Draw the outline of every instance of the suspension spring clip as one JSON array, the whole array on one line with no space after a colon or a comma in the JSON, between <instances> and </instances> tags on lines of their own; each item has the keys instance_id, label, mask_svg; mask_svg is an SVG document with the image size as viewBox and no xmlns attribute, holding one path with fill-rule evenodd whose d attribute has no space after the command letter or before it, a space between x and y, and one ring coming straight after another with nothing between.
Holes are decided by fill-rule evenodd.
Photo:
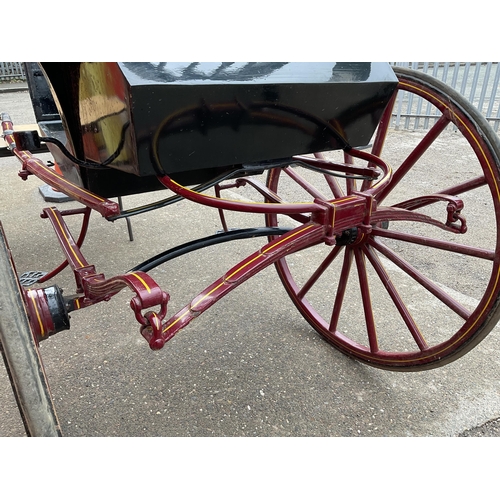
<instances>
[{"instance_id":1,"label":"suspension spring clip","mask_svg":"<svg viewBox=\"0 0 500 500\"><path fill-rule=\"evenodd\" d=\"M130 304L131 307L134 312L136 318L139 323L144 326L148 326L151 324L150 320L148 316L149 312L144 314L142 312L147 306L145 307L139 295L137 295L131 299ZM155 313L155 317L159 318L161 322L165 317L167 312L167 308L168 302L170 298L167 292L162 291L161 299L160 304L160 310L158 314Z\"/></svg>"}]
</instances>

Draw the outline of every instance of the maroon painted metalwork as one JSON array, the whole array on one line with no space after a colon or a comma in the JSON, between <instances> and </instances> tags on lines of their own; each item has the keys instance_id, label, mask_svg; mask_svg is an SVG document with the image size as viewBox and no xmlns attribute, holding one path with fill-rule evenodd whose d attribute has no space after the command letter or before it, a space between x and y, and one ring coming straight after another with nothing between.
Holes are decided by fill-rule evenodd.
<instances>
[{"instance_id":1,"label":"maroon painted metalwork","mask_svg":"<svg viewBox=\"0 0 500 500\"><path fill-rule=\"evenodd\" d=\"M477 111L461 97L436 80L410 70L398 70L399 89L422 97L440 112L434 125L399 162L391 161L392 169L386 164L372 162L365 151L346 150L343 161L348 165L363 157L370 167L383 171L381 178L359 182L346 178L344 189L338 180L330 178L321 197L319 184L287 169L269 171L267 187L280 197L290 179L302 187L305 201L312 196L319 205L331 197L366 196L365 216L354 222L355 233L340 246L325 248L322 257L317 257L319 249L301 253L301 260L292 266L295 257L291 255L277 262L276 267L283 283L294 303L312 326L339 350L374 366L396 370L419 370L443 365L466 353L486 336L500 317L499 299L500 285L500 172L500 142ZM422 172L425 165L421 160L427 158L448 124L454 124L471 147L470 178L454 179L451 171L446 184L433 191L417 193L409 180L412 173ZM453 264L457 265L456 273L463 273L465 264L470 266L471 274L481 278L481 295L474 306L441 284L432 270ZM395 96L383 115L373 141L371 154L383 157ZM437 307L443 308L438 321L426 326L420 312L416 315L414 301L425 295L434 298ZM480 215L491 224L485 233L470 225L472 194L479 190L485 213ZM394 321L401 322L397 338L389 338L380 325L385 321L381 317L382 302L395 309ZM438 166L434 165L427 172L426 184L433 185ZM360 304L353 308L348 291L358 290ZM271 213L266 216L268 226L279 226L278 217ZM440 258L449 260L428 261L429 257L440 251ZM307 273L303 269L308 261L316 262ZM450 271L440 278L447 281L454 277ZM405 287L417 287L408 297ZM343 239L337 236L337 245Z\"/></svg>"},{"instance_id":2,"label":"maroon painted metalwork","mask_svg":"<svg viewBox=\"0 0 500 500\"><path fill-rule=\"evenodd\" d=\"M132 289L136 294L130 304L141 326L141 333L147 340L152 349L159 349L183 327L236 287L264 268L289 254L311 245L324 241L330 244L334 241L334 231L338 233L352 226L356 221L365 219L367 212L367 198L363 196L352 196L323 203L315 214L315 221L303 225L269 244L237 265L198 296L187 306L162 325L165 318L169 297L148 274L139 271L107 279L86 261L65 223L61 212L54 208L45 209L42 214L50 220L68 262L74 272L78 296L70 300L69 310L80 309L110 298L125 287ZM41 338L51 334L54 330L49 323L50 315L42 300L43 296L37 292L30 292L29 296L34 305L32 318L40 317L41 326L35 329ZM160 305L160 313L142 311Z\"/></svg>"},{"instance_id":3,"label":"maroon painted metalwork","mask_svg":"<svg viewBox=\"0 0 500 500\"><path fill-rule=\"evenodd\" d=\"M154 126L142 121L139 130L133 130L133 120L117 121L122 139L115 150L109 142L101 152L93 122L80 122L69 99L64 106L72 121L68 139L77 143L80 160L65 155L86 170L81 187L53 170L31 154L39 143L36 133L16 137L10 116L1 114L2 131L9 150L23 164L19 174L25 181L31 174L83 204L85 208L62 211L47 207L41 215L51 223L66 260L38 282L47 281L69 265L74 275L77 294L65 298L57 286L20 291L17 310L24 321L24 341L39 341L69 327L69 313L109 299L126 287L134 293L129 305L151 350L161 349L175 334L231 291L273 263L286 290L304 318L338 350L373 366L396 370L420 370L443 365L465 354L484 338L500 318L500 141L481 115L460 96L436 80L411 70L397 69L398 89L423 98L439 112L434 124L402 159L386 161L388 131L397 94L391 95L395 80L388 74L379 83L384 96L370 95L372 112L363 109L341 114L343 129L338 129L337 117L326 120L284 102L271 104L273 93L244 107L238 99L226 99L229 87L218 89L225 98L210 105L199 99L166 115L158 108ZM125 187L112 182L124 176L115 167L147 177L147 182L138 183L137 193L165 186L181 198L219 210L223 229L230 235L224 214L225 210L264 215L267 228L254 228L269 237L267 244L241 261L191 300L184 308L167 318L169 295L145 272L151 265L106 279L81 253L92 209L111 220L128 216L119 205L82 187L92 185L107 192L134 192L135 177L128 177ZM423 161L451 123L470 146L468 179L455 179L451 170L442 183L432 178L439 165L426 166L423 192L418 192L410 177L419 173ZM206 167L198 166L199 157L188 159L186 171L166 164L172 159L165 141L179 138L185 130L198 132L200 148L208 129L220 139L225 133L236 134L242 149L236 156L208 140L210 153ZM260 127L265 148L249 152L249 143L238 129L250 125L269 124L279 136L285 128L307 134L307 147L298 147L307 154L319 140L318 150L341 149L342 162L330 158L331 152L287 157L296 152L296 141L286 133L287 149L275 149L274 139ZM469 269L479 296L463 299L469 289L457 290L445 283ZM254 202L222 198L223 190L251 186L263 200ZM362 129L372 131L381 115L370 151L352 148L346 139L348 130L364 145ZM110 97L118 93L127 115L129 98L150 99L141 89L133 96L121 85L110 86ZM65 222L66 215L83 215L82 227L76 242ZM470 208L478 198L483 202L479 215L491 224L481 232ZM422 296L438 311L430 321L417 309ZM176 247L168 258L203 246L209 238ZM289 202L283 186L287 182L304 195L298 202ZM3 256L10 285L16 285L9 254ZM57 77L57 66L47 66L61 93L66 88ZM268 170L267 186L249 176ZM384 330L387 321L398 321L395 335ZM182 180L205 183L197 188L183 186ZM118 65L110 65L117 84L120 80ZM293 222L294 230L280 224L287 216ZM353 93L342 84L342 95L348 100ZM214 185L215 197L200 192ZM96 117L109 118L104 108L97 111ZM133 156L121 155L126 142L127 149ZM36 342L30 348L37 358ZM189 88L196 98L199 89ZM71 66L78 79L78 66ZM83 66L90 76L92 68Z\"/></svg>"},{"instance_id":4,"label":"maroon painted metalwork","mask_svg":"<svg viewBox=\"0 0 500 500\"><path fill-rule=\"evenodd\" d=\"M321 241L324 235L324 230L321 225L309 223L289 232L275 241L271 242L232 268L223 276L209 286L197 296L185 307L166 322L162 330L162 339L164 343L172 338L177 332L235 288L266 267L289 254ZM142 332L143 336L151 343L152 339L152 334L149 328L145 328Z\"/></svg>"},{"instance_id":5,"label":"maroon painted metalwork","mask_svg":"<svg viewBox=\"0 0 500 500\"><path fill-rule=\"evenodd\" d=\"M218 208L258 213L287 213L304 222L311 221L277 243L269 244L257 254L251 256L195 299L196 309L194 313L191 306L181 311L161 327L167 311L168 295L145 273L139 272L122 275L107 279L87 262L80 250L87 228L90 209L98 210L103 216L117 216L116 204L87 192L68 182L26 151L18 150L14 140L9 140L9 147L22 163L23 169L20 175L25 179L30 173L35 175L59 190L73 196L87 206L87 208L61 212L54 208L44 209L42 216L51 222L67 261L48 275L52 277L68 264L74 272L77 296L67 301L68 310L80 309L110 298L125 287L132 289L136 295L131 301L131 306L152 349L158 349L182 327L220 298L263 268L282 258L292 251L324 241L334 245L336 235L366 218L367 207L371 205L371 197L352 196L329 201L321 198L312 203L285 203L265 187L252 180L237 180L234 185L251 184L265 196L265 203L252 203L219 199L220 187L216 191L218 197L207 196L180 185L167 176L160 177L160 181L178 194L199 203ZM28 290L26 297L35 334L40 340L58 331L53 324L52 312L48 306L44 290ZM292 161L310 165L330 171L375 176L374 169L367 169L334 163L319 159L313 160L303 157L297 157ZM73 238L62 216L83 213L84 219L77 243ZM3 119L3 127L11 139L9 132L13 127L10 120ZM159 312L144 311L156 306L161 307ZM303 212L311 212L311 217L304 217ZM371 158L376 164L381 163L377 158Z\"/></svg>"},{"instance_id":6,"label":"maroon painted metalwork","mask_svg":"<svg viewBox=\"0 0 500 500\"><path fill-rule=\"evenodd\" d=\"M34 338L38 342L58 332L69 329L70 323L67 309L61 291L58 287L50 287L43 289L31 289L24 291L26 306Z\"/></svg>"},{"instance_id":7,"label":"maroon painted metalwork","mask_svg":"<svg viewBox=\"0 0 500 500\"><path fill-rule=\"evenodd\" d=\"M86 207L82 209L76 209L61 211L62 216L78 214L83 214L82 224L79 236L76 245L79 249L82 246L86 236L90 220L91 210L89 207ZM47 282L67 267L68 261L66 260L57 267L52 271L37 280L38 283L42 283ZM43 212L42 217L47 217Z\"/></svg>"},{"instance_id":8,"label":"maroon painted metalwork","mask_svg":"<svg viewBox=\"0 0 500 500\"><path fill-rule=\"evenodd\" d=\"M84 205L96 211L105 217L111 217L120 213L118 204L94 194L70 182L47 166L39 159L35 157L28 151L19 150L16 145L13 132L14 128L11 120L6 114L2 114L2 128L4 135L4 139L12 153L18 158L22 165L22 169L19 173L20 177L25 180L28 176L33 174L55 189L78 201Z\"/></svg>"},{"instance_id":9,"label":"maroon painted metalwork","mask_svg":"<svg viewBox=\"0 0 500 500\"><path fill-rule=\"evenodd\" d=\"M44 214L51 222L67 261L74 273L78 296L71 299L68 306L68 310L77 310L107 300L126 287L130 288L135 294L130 303L137 319L142 326L148 326L162 321L166 315L169 297L147 273L138 271L133 273L121 275L106 279L103 274L98 273L93 265L89 264L81 252L64 221L62 214L55 208L44 209ZM161 307L159 313L153 313L149 311L145 314L143 311L157 306ZM40 314L45 315L44 309ZM36 296L32 296L34 301Z\"/></svg>"},{"instance_id":10,"label":"maroon painted metalwork","mask_svg":"<svg viewBox=\"0 0 500 500\"><path fill-rule=\"evenodd\" d=\"M318 212L323 211L322 207L315 203L278 203L274 204L227 200L196 192L186 187L179 184L168 176L163 176L158 178L163 185L184 198L188 199L197 203L219 209L252 213L259 213L264 214L270 212L284 214L298 214L306 212Z\"/></svg>"},{"instance_id":11,"label":"maroon painted metalwork","mask_svg":"<svg viewBox=\"0 0 500 500\"><path fill-rule=\"evenodd\" d=\"M27 152L16 149L10 120L3 119L2 124L9 146L24 166L20 176L35 175L54 187L82 202L86 206L80 238L75 242L64 221L64 213L50 207L42 213L52 224L68 264L74 272L77 296L68 299L68 310L80 309L110 298L126 286L134 292L130 305L151 348L159 349L181 329L236 287L269 265L274 263L286 288L299 310L315 329L340 350L370 364L389 369L422 369L453 360L481 340L499 316L500 268L498 222L500 207L499 141L489 133L477 113L455 95L445 95L442 85L404 70L399 73L399 90L412 92L426 99L443 114L414 148L394 169L382 158L395 97L384 112L370 152L344 146L343 162L327 159L325 154L315 153L314 157L294 156L286 163L267 166L269 173L267 186L247 176L217 186L215 196L210 196L183 185L169 175L159 175L159 182L180 197L219 210L224 231L228 230L223 210L265 215L267 225L279 227L277 214L288 216L301 225L281 236L271 236L267 244L235 266L203 291L181 310L167 319L168 294L145 272L139 270L107 279L86 261L80 249L91 209L111 218L121 215L118 205L69 183ZM404 194L403 199L387 203L400 188L451 122L469 142L482 171L472 177L426 193ZM491 267L491 275L477 307L470 309L405 256L390 247L395 242L420 249L445 250L451 255L477 259ZM439 342L427 337L384 259L391 263L460 319L461 325ZM495 219L495 244L488 246L462 239L468 232L466 195L477 188L489 188ZM411 349L390 345L379 331L377 306L381 289L385 292L411 340ZM58 330L44 290L29 290L26 295L33 327L42 338ZM359 289L361 319L364 337L350 337L351 325L344 322L351 282ZM309 250L326 252L309 274L296 279L294 273L306 267L297 264L292 271L288 263L298 251ZM223 190L249 185L264 198L261 203L221 198ZM326 293L332 291L325 313L324 295L311 299L322 280L328 280L331 267L339 265L336 282L328 283ZM285 180L304 192L301 202L287 202L281 187ZM153 163L163 172L157 148L152 147ZM326 186L326 192L310 176L318 175ZM372 293L374 276L379 280L379 292ZM417 225L420 232L404 230ZM344 176L345 186L335 176Z\"/></svg>"},{"instance_id":12,"label":"maroon painted metalwork","mask_svg":"<svg viewBox=\"0 0 500 500\"><path fill-rule=\"evenodd\" d=\"M281 201L277 203L257 203L241 201L228 200L200 193L179 184L170 177L166 175L159 177L160 182L175 193L185 198L200 204L223 210L268 214L297 214L310 212L315 213L325 211L324 206L315 199L316 203L285 203ZM322 168L328 171L346 173L355 173L359 175L374 175L374 169L350 167L344 164L318 159L313 159L300 156L291 157L290 163L305 163L309 165ZM352 149L348 153L365 161L371 161L381 169L384 175L384 184L390 177L390 170L383 160L365 152ZM318 194L313 186L308 186L309 193ZM267 196L266 199L281 200L275 196ZM289 169L289 175L295 175ZM296 182L301 183L296 176ZM369 193L375 192L375 187ZM306 184L301 184L304 188Z\"/></svg>"}]
</instances>

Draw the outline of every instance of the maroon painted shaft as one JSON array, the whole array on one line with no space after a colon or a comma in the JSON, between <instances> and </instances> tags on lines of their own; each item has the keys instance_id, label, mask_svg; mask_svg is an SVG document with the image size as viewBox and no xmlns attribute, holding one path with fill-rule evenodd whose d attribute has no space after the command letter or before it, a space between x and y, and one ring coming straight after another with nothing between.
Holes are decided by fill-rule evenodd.
<instances>
[{"instance_id":1,"label":"maroon painted shaft","mask_svg":"<svg viewBox=\"0 0 500 500\"><path fill-rule=\"evenodd\" d=\"M148 321L142 315L141 311L157 306L161 308L159 315L161 322L166 314L168 296L148 274L140 272L129 273L106 279L103 274L97 273L95 267L87 262L74 240L59 211L54 208L44 209L44 213L51 222L60 244L68 262L75 275L78 292L84 295L73 299L73 309L79 309L104 300L108 300L114 295L126 287L130 288L136 294L130 304L135 313L138 320L142 325L147 325Z\"/></svg>"},{"instance_id":2,"label":"maroon painted shaft","mask_svg":"<svg viewBox=\"0 0 500 500\"><path fill-rule=\"evenodd\" d=\"M19 174L22 178L26 179L28 175L33 174L55 189L78 201L84 205L98 212L105 217L109 217L119 215L120 211L118 204L110 200L98 196L68 181L63 177L47 166L39 159L34 156L28 151L19 150L16 146L13 134L13 123L8 119L6 114L2 114L2 128L4 135L4 139L8 147L19 160L22 164L22 170Z\"/></svg>"},{"instance_id":3,"label":"maroon painted shaft","mask_svg":"<svg viewBox=\"0 0 500 500\"><path fill-rule=\"evenodd\" d=\"M168 320L163 327L162 332L163 343L169 340L180 330L235 288L268 266L280 259L305 247L322 240L324 236L324 228L320 225L311 223L302 226L269 243L259 250L232 268L223 276L213 283L192 300L189 304ZM149 341L147 329L142 333Z\"/></svg>"}]
</instances>

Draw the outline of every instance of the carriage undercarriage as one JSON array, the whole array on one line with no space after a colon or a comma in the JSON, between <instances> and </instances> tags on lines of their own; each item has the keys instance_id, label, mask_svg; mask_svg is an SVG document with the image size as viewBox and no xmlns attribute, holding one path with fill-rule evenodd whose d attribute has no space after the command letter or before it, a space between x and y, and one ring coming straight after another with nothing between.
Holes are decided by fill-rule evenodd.
<instances>
[{"instance_id":1,"label":"carriage undercarriage","mask_svg":"<svg viewBox=\"0 0 500 500\"><path fill-rule=\"evenodd\" d=\"M401 145L385 144L397 92L389 100L368 147L353 147L343 143L334 150L252 162L218 175L194 188L180 183L162 171L157 174L158 181L174 195L154 205L124 211L118 203L75 184L17 144L25 140L36 145L38 138L12 133L14 127L7 114L2 116L3 135L22 165L20 176L27 179L31 174L83 204L81 209L66 211L48 207L41 216L50 222L62 250L63 262L57 269L38 280L38 286L25 290L19 285L9 254L5 236L2 232L2 281L10 284L2 293L1 336L3 352L29 433L33 435L58 435L60 431L36 343L70 327L69 315L103 301L113 304L113 296L126 287L133 294L129 304L141 334L153 350L161 349L179 331L231 291L272 264L298 311L319 334L340 351L371 366L393 370L422 370L445 365L467 353L488 334L498 321L499 263L497 258L500 148L498 139L475 109L443 84L413 71L396 69L399 91L421 97L439 112L432 128L406 153ZM86 260L81 249L92 210L111 221L186 200L220 211L222 232L168 250L119 275L108 277ZM171 314L168 301L175 292L166 284L159 285L148 273L157 266L195 250L228 241L256 237L266 238L267 242L203 290L177 313ZM451 126L471 145L464 179L454 172L444 175L432 161L432 147L442 148L441 134ZM263 226L230 230L224 216L227 211L261 216ZM54 286L44 288L43 282L53 278L67 265L74 272L75 288L69 296ZM475 281L473 304L461 300L466 290L453 290L453 273L473 273ZM414 302L432 299L434 322L419 316ZM80 235L73 235L64 220L75 215L83 219ZM398 336L387 336L383 326L389 322L398 323ZM223 196L227 191L244 193L240 200Z\"/></svg>"}]
</instances>

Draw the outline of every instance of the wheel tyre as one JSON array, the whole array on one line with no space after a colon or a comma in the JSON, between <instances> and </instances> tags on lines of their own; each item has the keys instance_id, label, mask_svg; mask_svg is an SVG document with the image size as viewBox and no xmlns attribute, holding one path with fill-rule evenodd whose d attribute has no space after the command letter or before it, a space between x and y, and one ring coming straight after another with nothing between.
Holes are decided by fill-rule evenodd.
<instances>
[{"instance_id":1,"label":"wheel tyre","mask_svg":"<svg viewBox=\"0 0 500 500\"><path fill-rule=\"evenodd\" d=\"M4 233L0 223L0 283L0 338L1 350L24 425L28 436L37 437L54 437L61 436L61 431L51 396L47 380L38 348L30 327L21 290Z\"/></svg>"}]
</instances>

